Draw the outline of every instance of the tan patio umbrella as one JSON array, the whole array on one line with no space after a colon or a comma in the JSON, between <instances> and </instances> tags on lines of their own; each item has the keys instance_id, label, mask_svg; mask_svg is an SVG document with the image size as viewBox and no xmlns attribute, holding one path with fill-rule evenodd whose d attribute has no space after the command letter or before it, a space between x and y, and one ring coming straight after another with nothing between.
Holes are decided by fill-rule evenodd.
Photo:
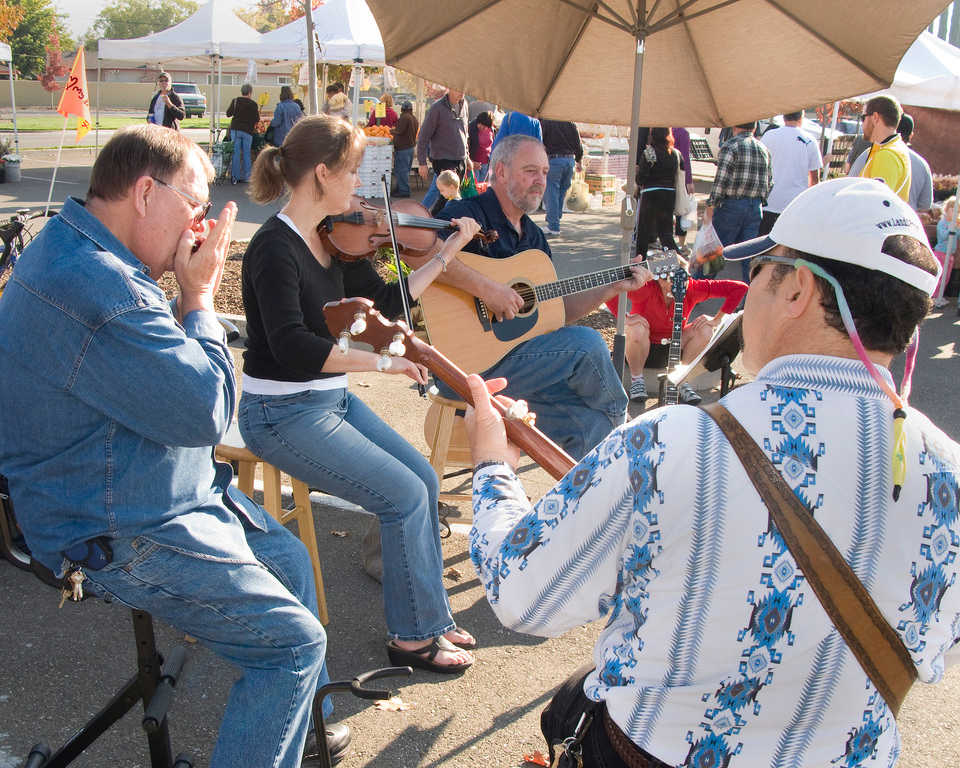
<instances>
[{"instance_id":1,"label":"tan patio umbrella","mask_svg":"<svg viewBox=\"0 0 960 768\"><path fill-rule=\"evenodd\" d=\"M368 0L382 34L388 64L529 115L605 124L631 125L631 159L636 157L637 125L688 126L732 125L888 87L904 53L930 21L949 4L945 0L635 0Z\"/></svg>"}]
</instances>

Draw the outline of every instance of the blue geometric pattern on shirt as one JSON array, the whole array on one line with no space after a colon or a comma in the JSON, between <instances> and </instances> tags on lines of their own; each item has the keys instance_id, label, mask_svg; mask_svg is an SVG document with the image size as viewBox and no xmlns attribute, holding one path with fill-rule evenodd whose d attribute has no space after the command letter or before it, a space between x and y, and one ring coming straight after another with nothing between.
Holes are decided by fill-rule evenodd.
<instances>
[{"instance_id":1,"label":"blue geometric pattern on shirt","mask_svg":"<svg viewBox=\"0 0 960 768\"><path fill-rule=\"evenodd\" d=\"M696 479L691 542L667 663L667 669L662 685L639 689L624 729L634 742L644 748L672 688L691 684L696 674L698 660L707 630L707 618L719 574L724 564L721 555L724 545L724 517L721 513L727 506L727 479L731 457L729 446L715 422L704 414L700 414L697 426L696 443L698 447L693 475Z\"/></svg>"},{"instance_id":2,"label":"blue geometric pattern on shirt","mask_svg":"<svg viewBox=\"0 0 960 768\"><path fill-rule=\"evenodd\" d=\"M890 722L889 712L879 693L874 693L869 702L870 706L864 713L862 723L850 731L845 745L843 754L831 760L831 764L838 764L846 768L858 768L874 757L877 743Z\"/></svg>"},{"instance_id":3,"label":"blue geometric pattern on shirt","mask_svg":"<svg viewBox=\"0 0 960 768\"><path fill-rule=\"evenodd\" d=\"M890 494L886 461L879 461L889 419L879 402L860 398L857 402L857 438L853 443L857 448L857 474L855 487L861 490L856 496L851 544L843 555L868 590L873 585L884 537L884 518L874 512ZM787 768L803 765L805 756L831 702L836 682L846 663L854 663L840 634L835 630L819 643L812 664L799 694L792 718L779 738L771 764Z\"/></svg>"},{"instance_id":4,"label":"blue geometric pattern on shirt","mask_svg":"<svg viewBox=\"0 0 960 768\"><path fill-rule=\"evenodd\" d=\"M835 391L867 397L882 401L886 396L879 390L864 366L858 360L842 358L813 358L805 356L788 356L775 361L765 369L763 380L770 379L804 390L811 390L819 392ZM886 374L886 369L880 369L881 376ZM888 381L892 384L892 380L887 376Z\"/></svg>"},{"instance_id":5,"label":"blue geometric pattern on shirt","mask_svg":"<svg viewBox=\"0 0 960 768\"><path fill-rule=\"evenodd\" d=\"M662 549L658 515L650 508L654 498L663 503L662 493L657 491L656 477L657 469L663 458L663 447L658 438L659 422L638 421L622 431L622 445L632 492L622 502L629 507L632 526L619 562L617 583L614 596L602 596L601 608L612 607L608 625L616 621L625 609L633 618L632 630L624 632L621 642L606 649L597 674L606 687L618 687L632 684L635 680L625 671L636 666L636 655L644 648L640 631L647 619L648 610L645 603L649 596L649 586L659 573L653 566L654 558Z\"/></svg>"},{"instance_id":6,"label":"blue geometric pattern on shirt","mask_svg":"<svg viewBox=\"0 0 960 768\"><path fill-rule=\"evenodd\" d=\"M742 742L734 740L762 709L760 695L764 686L771 683L783 653L794 641L790 628L794 608L803 603L804 595L800 588L804 581L775 526L770 520L767 532L758 535L757 545L763 552L760 582L767 590L750 590L745 601L752 607L747 625L736 636L742 644L738 677L722 681L717 690L703 693L702 700L707 705L700 726L705 733L688 732L686 738L691 746L683 765L692 768L727 765L732 757L742 749ZM771 433L782 438L764 438L763 448L801 500L809 507L808 492L816 486L816 459L826 451L822 443L812 447L808 442L816 433L816 409L811 402L822 399L819 393L797 388L768 385L761 398L770 402ZM791 479L787 479L785 469L793 466Z\"/></svg>"},{"instance_id":7,"label":"blue geometric pattern on shirt","mask_svg":"<svg viewBox=\"0 0 960 768\"><path fill-rule=\"evenodd\" d=\"M924 520L920 558L911 565L912 582L910 588L910 600L899 607L904 615L897 627L906 645L916 660L923 660L931 651L934 657L942 655L943 648L928 649L925 639L930 623L934 618L946 589L954 584L956 577L956 562L960 541L958 534L958 501L960 494L956 475L925 444L919 459L920 465L931 468L925 475L927 490L926 500L918 506L917 515ZM938 678L942 673L942 659L933 664Z\"/></svg>"}]
</instances>

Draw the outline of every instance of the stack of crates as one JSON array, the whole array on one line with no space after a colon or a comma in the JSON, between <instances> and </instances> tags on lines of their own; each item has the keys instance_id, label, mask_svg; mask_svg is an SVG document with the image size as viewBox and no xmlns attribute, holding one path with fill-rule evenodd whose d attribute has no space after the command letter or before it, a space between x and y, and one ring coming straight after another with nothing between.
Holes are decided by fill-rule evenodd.
<instances>
[{"instance_id":1,"label":"stack of crates","mask_svg":"<svg viewBox=\"0 0 960 768\"><path fill-rule=\"evenodd\" d=\"M602 205L606 206L615 204L616 199L617 181L617 177L613 174L586 173L584 178L589 190L591 194L601 193L602 201Z\"/></svg>"},{"instance_id":2,"label":"stack of crates","mask_svg":"<svg viewBox=\"0 0 960 768\"><path fill-rule=\"evenodd\" d=\"M360 185L356 191L357 195L367 198L383 198L383 191L381 178L386 172L388 185L391 179L392 171L393 147L390 138L367 137L366 146L362 162L358 170Z\"/></svg>"}]
</instances>

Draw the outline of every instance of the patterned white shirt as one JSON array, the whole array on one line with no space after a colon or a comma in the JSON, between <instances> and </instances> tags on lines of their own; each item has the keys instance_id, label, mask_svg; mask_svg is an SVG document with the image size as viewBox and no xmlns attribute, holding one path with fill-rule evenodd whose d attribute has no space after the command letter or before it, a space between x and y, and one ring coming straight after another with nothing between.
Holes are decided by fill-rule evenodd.
<instances>
[{"instance_id":1,"label":"patterned white shirt","mask_svg":"<svg viewBox=\"0 0 960 768\"><path fill-rule=\"evenodd\" d=\"M596 669L585 681L586 695L605 702L611 716L636 744L672 766L893 766L901 743L893 716L829 620L782 541L738 459L713 421L698 409L680 406L653 410L613 432L532 508L516 475L505 464L481 468L474 477L474 522L470 552L494 611L506 626L534 635L556 635L605 615L609 618L594 650ZM933 683L942 678L945 654L960 633L958 481L960 447L916 410L906 420L908 474L898 502L892 500L891 469L892 405L858 360L800 355L779 358L766 365L755 381L731 392L722 402L757 441L842 552L912 654L921 682Z\"/></svg>"}]
</instances>

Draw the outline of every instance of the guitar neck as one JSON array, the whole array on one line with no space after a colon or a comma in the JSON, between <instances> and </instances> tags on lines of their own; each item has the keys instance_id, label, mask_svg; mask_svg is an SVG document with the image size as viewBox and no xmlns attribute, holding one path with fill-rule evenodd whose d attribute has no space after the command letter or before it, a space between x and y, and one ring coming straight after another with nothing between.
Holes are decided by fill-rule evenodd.
<instances>
[{"instance_id":1,"label":"guitar neck","mask_svg":"<svg viewBox=\"0 0 960 768\"><path fill-rule=\"evenodd\" d=\"M629 278L632 274L631 265L623 265L535 286L536 298L541 301L556 298L581 292L603 286ZM646 262L639 265L646 266Z\"/></svg>"},{"instance_id":2,"label":"guitar neck","mask_svg":"<svg viewBox=\"0 0 960 768\"><path fill-rule=\"evenodd\" d=\"M681 363L682 347L683 304L686 289L674 290L674 307L673 326L670 346L668 356L667 370L672 371ZM665 387L664 401L666 405L677 405L679 400L679 387L667 380Z\"/></svg>"}]
</instances>

